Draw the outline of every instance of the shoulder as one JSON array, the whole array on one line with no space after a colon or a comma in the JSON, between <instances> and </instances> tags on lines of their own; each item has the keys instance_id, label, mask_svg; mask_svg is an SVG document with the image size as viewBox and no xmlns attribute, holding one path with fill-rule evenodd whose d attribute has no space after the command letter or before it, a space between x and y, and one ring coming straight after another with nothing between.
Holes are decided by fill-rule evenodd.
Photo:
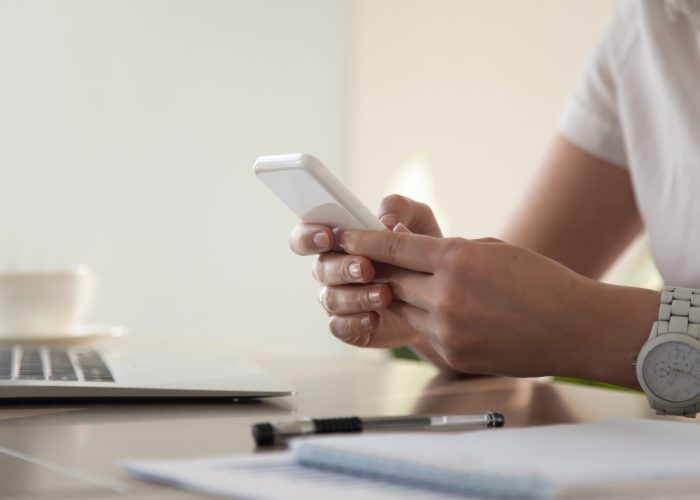
<instances>
[{"instance_id":1,"label":"shoulder","mask_svg":"<svg viewBox=\"0 0 700 500\"><path fill-rule=\"evenodd\" d=\"M641 60L630 57L637 53L656 60L668 51L677 52L685 56L690 55L694 51L688 51L688 47L695 47L697 31L693 25L693 16L697 16L696 22L700 22L700 13L698 0L621 0L618 4L614 15L603 42L606 46L607 56L614 71L618 74L630 64L630 60Z\"/></svg>"},{"instance_id":2,"label":"shoulder","mask_svg":"<svg viewBox=\"0 0 700 500\"><path fill-rule=\"evenodd\" d=\"M602 42L605 48L612 69L616 72L621 71L627 62L630 55L638 46L645 25L645 21L649 16L650 4L663 4L667 0L620 0L617 5L613 16Z\"/></svg>"}]
</instances>

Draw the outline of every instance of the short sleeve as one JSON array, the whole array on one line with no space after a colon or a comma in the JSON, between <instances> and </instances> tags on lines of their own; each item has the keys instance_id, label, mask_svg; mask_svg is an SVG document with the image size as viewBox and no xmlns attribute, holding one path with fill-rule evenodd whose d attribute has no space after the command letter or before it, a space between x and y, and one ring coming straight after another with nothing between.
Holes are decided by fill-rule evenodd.
<instances>
[{"instance_id":1,"label":"short sleeve","mask_svg":"<svg viewBox=\"0 0 700 500\"><path fill-rule=\"evenodd\" d=\"M617 69L616 64L620 62L619 53L626 50L623 46L629 38L629 18L625 23L623 17L624 3L619 5L616 14L585 65L574 90L567 102L558 127L565 137L584 150L595 156L622 167L627 167L627 158L617 99L616 78Z\"/></svg>"}]
</instances>

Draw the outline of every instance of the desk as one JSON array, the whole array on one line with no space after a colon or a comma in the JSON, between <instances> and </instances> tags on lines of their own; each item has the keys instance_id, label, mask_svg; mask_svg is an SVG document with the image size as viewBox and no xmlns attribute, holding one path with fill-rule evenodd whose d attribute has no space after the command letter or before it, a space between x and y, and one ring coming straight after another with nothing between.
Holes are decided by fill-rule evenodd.
<instances>
[{"instance_id":1,"label":"desk","mask_svg":"<svg viewBox=\"0 0 700 500\"><path fill-rule=\"evenodd\" d=\"M483 377L455 380L442 376L432 367L423 363L399 360L333 358L298 355L277 356L269 355L248 355L266 368L283 376L298 388L298 396L245 403L207 404L112 404L0 407L0 446L95 475L124 485L130 498L155 499L196 497L190 493L132 480L113 465L120 458L141 459L180 458L207 455L257 452L249 432L252 422L296 416L386 415L410 413L477 413L486 410L499 410L506 414L506 426L520 426L589 421L609 416L652 417L645 398L638 394L536 380ZM95 486L0 453L0 498L117 498L119 492Z\"/></svg>"}]
</instances>

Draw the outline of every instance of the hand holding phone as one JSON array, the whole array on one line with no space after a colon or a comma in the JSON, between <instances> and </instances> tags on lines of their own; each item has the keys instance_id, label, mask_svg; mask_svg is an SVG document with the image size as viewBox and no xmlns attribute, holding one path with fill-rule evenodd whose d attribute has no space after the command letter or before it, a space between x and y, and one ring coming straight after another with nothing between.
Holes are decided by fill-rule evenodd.
<instances>
[{"instance_id":1,"label":"hand holding phone","mask_svg":"<svg viewBox=\"0 0 700 500\"><path fill-rule=\"evenodd\" d=\"M289 154L285 155L262 156L257 159L254 166L255 174L305 223L326 225L330 228L372 230L386 230L386 228L371 211L316 158L307 154Z\"/></svg>"},{"instance_id":2,"label":"hand holding phone","mask_svg":"<svg viewBox=\"0 0 700 500\"><path fill-rule=\"evenodd\" d=\"M329 325L332 334L344 342L357 346L386 348L409 345L416 346L425 343L421 335L401 318L388 310L394 296L389 284L382 279L375 280L377 273L374 263L366 257L346 254L341 251L332 251L335 241L332 234L317 225L333 228L388 231L382 222L367 208L316 158L303 154L259 157L255 163L255 173L305 224L297 225L290 236L290 247L299 255L319 254L314 263L314 275L323 287L319 299L330 316ZM391 213L400 214L407 203L412 204L411 211L433 219L428 207L406 199L400 205L395 199L391 206L395 209ZM325 244L317 242L315 236L329 236ZM421 346L421 352L433 360L428 348ZM403 226L397 226L393 231L408 232ZM437 225L433 224L437 233Z\"/></svg>"}]
</instances>

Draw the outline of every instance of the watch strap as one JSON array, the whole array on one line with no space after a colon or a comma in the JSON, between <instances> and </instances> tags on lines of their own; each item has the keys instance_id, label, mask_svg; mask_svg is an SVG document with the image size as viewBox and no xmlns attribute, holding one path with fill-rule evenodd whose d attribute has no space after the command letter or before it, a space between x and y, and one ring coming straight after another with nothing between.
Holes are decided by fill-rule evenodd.
<instances>
[{"instance_id":1,"label":"watch strap","mask_svg":"<svg viewBox=\"0 0 700 500\"><path fill-rule=\"evenodd\" d=\"M658 321L653 324L649 339L668 333L678 333L688 335L700 341L700 290L681 287L665 286L661 295L661 302Z\"/></svg>"}]
</instances>

